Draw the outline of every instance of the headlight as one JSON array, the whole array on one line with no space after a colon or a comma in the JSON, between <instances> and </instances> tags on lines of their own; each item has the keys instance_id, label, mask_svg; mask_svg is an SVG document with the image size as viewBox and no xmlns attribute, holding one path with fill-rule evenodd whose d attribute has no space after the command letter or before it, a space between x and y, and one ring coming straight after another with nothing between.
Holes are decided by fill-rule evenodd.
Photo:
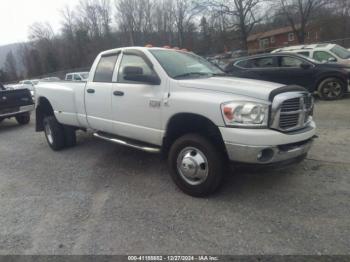
<instances>
[{"instance_id":1,"label":"headlight","mask_svg":"<svg viewBox=\"0 0 350 262\"><path fill-rule=\"evenodd\" d=\"M226 126L241 127L252 127L250 128L259 127L267 127L269 106L268 105L252 102L229 102L221 105L221 109L222 113Z\"/></svg>"}]
</instances>

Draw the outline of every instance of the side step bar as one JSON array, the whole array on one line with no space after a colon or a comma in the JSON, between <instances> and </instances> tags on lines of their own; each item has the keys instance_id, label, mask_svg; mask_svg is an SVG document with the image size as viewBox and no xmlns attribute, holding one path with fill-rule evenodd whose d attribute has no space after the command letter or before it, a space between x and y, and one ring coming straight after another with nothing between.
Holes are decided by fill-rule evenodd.
<instances>
[{"instance_id":1,"label":"side step bar","mask_svg":"<svg viewBox=\"0 0 350 262\"><path fill-rule=\"evenodd\" d=\"M150 153L160 153L161 149L157 147L154 147L145 143L129 140L115 136L114 136L104 133L103 133L98 132L93 134L94 136L95 137L114 143L122 145L133 148Z\"/></svg>"}]
</instances>

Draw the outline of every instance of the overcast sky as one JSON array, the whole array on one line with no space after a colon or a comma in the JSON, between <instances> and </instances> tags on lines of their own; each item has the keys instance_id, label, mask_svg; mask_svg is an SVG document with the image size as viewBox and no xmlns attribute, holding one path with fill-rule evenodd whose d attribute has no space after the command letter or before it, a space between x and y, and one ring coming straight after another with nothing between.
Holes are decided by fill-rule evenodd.
<instances>
[{"instance_id":1,"label":"overcast sky","mask_svg":"<svg viewBox=\"0 0 350 262\"><path fill-rule=\"evenodd\" d=\"M12 43L22 42L27 40L29 26L36 22L49 22L56 32L60 27L61 20L60 11L64 6L75 6L80 0L0 0L0 46Z\"/></svg>"}]
</instances>

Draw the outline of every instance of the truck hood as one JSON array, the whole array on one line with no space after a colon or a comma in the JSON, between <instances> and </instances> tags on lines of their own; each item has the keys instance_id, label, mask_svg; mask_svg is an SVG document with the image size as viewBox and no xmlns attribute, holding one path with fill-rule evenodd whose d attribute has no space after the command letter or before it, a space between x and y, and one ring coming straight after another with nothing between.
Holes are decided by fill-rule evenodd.
<instances>
[{"instance_id":1,"label":"truck hood","mask_svg":"<svg viewBox=\"0 0 350 262\"><path fill-rule=\"evenodd\" d=\"M185 87L201 89L209 90L213 91L222 92L251 97L257 99L268 101L270 93L274 90L285 85L275 83L257 80L246 79L233 77L212 77L210 78L204 78L185 80L179 80L180 86Z\"/></svg>"}]
</instances>

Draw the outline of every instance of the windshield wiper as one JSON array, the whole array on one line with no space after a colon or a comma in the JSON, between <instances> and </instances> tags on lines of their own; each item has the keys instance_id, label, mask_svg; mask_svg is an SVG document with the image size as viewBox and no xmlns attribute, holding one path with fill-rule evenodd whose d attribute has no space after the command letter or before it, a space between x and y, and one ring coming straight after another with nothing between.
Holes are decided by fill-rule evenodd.
<instances>
[{"instance_id":1,"label":"windshield wiper","mask_svg":"<svg viewBox=\"0 0 350 262\"><path fill-rule=\"evenodd\" d=\"M176 79L179 78L194 76L208 76L212 75L210 73L196 72L190 72L188 73L181 74L173 77Z\"/></svg>"}]
</instances>

